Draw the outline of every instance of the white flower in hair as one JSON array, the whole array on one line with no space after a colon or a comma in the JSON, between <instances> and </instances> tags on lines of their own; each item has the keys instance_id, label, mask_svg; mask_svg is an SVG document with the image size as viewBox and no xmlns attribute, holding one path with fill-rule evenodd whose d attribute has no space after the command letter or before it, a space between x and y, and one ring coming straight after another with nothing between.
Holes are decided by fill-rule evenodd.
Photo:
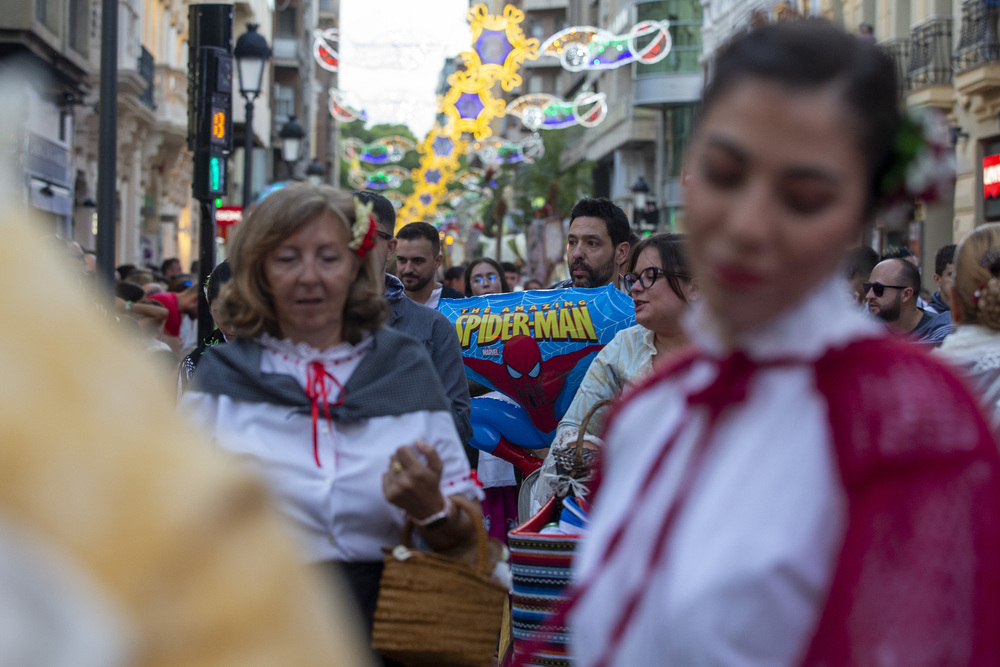
<instances>
[{"instance_id":1,"label":"white flower in hair","mask_svg":"<svg viewBox=\"0 0 1000 667\"><path fill-rule=\"evenodd\" d=\"M374 247L374 238L376 226L372 212L373 208L373 202L363 203L355 196L355 209L356 219L352 229L352 237L348 246L363 259L367 254L368 250Z\"/></svg>"}]
</instances>

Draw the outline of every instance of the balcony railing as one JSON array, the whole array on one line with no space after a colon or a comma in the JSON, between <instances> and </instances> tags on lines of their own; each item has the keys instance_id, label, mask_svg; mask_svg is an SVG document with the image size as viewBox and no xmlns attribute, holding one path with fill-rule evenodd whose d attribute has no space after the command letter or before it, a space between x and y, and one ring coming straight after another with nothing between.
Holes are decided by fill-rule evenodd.
<instances>
[{"instance_id":1,"label":"balcony railing","mask_svg":"<svg viewBox=\"0 0 1000 667\"><path fill-rule=\"evenodd\" d=\"M170 130L179 133L186 133L188 120L187 116L188 82L187 69L174 68L162 62L155 65L155 79L156 83L154 100L158 120L164 122Z\"/></svg>"},{"instance_id":2,"label":"balcony railing","mask_svg":"<svg viewBox=\"0 0 1000 667\"><path fill-rule=\"evenodd\" d=\"M156 108L154 101L154 80L155 76L153 55L142 46L137 65L137 69L140 76L146 84L146 88L140 96L140 101L148 107L152 109Z\"/></svg>"},{"instance_id":3,"label":"balcony railing","mask_svg":"<svg viewBox=\"0 0 1000 667\"><path fill-rule=\"evenodd\" d=\"M878 46L892 59L896 66L897 96L901 100L905 97L909 89L908 70L910 59L910 40L906 37L901 37L882 41Z\"/></svg>"},{"instance_id":4,"label":"balcony railing","mask_svg":"<svg viewBox=\"0 0 1000 667\"><path fill-rule=\"evenodd\" d=\"M953 77L952 58L952 17L933 16L913 27L911 31L911 51L907 75L910 91L934 85L951 85Z\"/></svg>"},{"instance_id":5,"label":"balcony railing","mask_svg":"<svg viewBox=\"0 0 1000 667\"><path fill-rule=\"evenodd\" d=\"M956 73L962 72L984 64L1000 62L1000 40L998 40L998 20L1000 20L1000 7L990 7L982 0L963 0L961 14L962 20L958 45L954 53L953 68Z\"/></svg>"}]
</instances>

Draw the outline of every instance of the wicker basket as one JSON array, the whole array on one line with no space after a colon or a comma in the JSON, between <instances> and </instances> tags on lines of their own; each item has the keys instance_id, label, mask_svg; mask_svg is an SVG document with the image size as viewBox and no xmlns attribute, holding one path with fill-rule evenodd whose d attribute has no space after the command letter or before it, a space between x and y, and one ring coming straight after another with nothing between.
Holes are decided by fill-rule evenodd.
<instances>
[{"instance_id":1,"label":"wicker basket","mask_svg":"<svg viewBox=\"0 0 1000 667\"><path fill-rule=\"evenodd\" d=\"M387 554L374 619L372 648L386 657L408 665L431 665L443 667L481 667L489 664L496 653L504 606L509 591L491 579L492 567L489 556L490 539L471 502L453 495L455 504L470 515L477 532L477 566L473 568L452 558L411 548L412 524L408 522L403 535L403 543Z\"/></svg>"},{"instance_id":2,"label":"wicker basket","mask_svg":"<svg viewBox=\"0 0 1000 667\"><path fill-rule=\"evenodd\" d=\"M548 625L550 619L565 601L565 591L572 577L572 560L581 535L545 534L540 532L547 523L559 520L563 499L554 495L536 514L508 534L513 579L512 620L513 653L520 658L526 658L524 648L541 639L546 645L528 658L526 664L544 667L572 667L573 662L569 652L569 628ZM560 462L560 468L568 476L585 479L589 472L583 445L587 426L598 411L610 404L612 400L602 400L593 405L582 420L575 448L566 452L565 460Z\"/></svg>"}]
</instances>

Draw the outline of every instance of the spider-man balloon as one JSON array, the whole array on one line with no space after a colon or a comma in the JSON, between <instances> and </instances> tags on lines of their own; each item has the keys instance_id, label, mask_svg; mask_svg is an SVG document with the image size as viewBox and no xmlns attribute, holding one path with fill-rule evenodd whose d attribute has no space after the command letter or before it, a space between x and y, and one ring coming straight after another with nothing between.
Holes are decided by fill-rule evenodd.
<instances>
[{"instance_id":1,"label":"spider-man balloon","mask_svg":"<svg viewBox=\"0 0 1000 667\"><path fill-rule=\"evenodd\" d=\"M473 381L500 393L472 399L473 446L513 463L526 473L541 464L523 450L549 447L559 421L568 407L593 357L622 329L634 324L632 300L611 286L598 289L580 289L542 290L441 301L439 307L455 324L462 346L467 375Z\"/></svg>"}]
</instances>

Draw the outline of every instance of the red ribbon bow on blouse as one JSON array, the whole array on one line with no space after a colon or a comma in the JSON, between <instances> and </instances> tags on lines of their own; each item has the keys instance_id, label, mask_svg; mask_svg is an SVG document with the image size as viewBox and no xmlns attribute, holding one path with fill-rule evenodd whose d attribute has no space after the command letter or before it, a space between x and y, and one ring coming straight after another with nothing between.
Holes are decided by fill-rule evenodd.
<instances>
[{"instance_id":1,"label":"red ribbon bow on blouse","mask_svg":"<svg viewBox=\"0 0 1000 667\"><path fill-rule=\"evenodd\" d=\"M313 448L314 457L317 467L321 467L318 449L318 427L320 404L321 404L327 421L332 429L332 418L329 410L330 406L327 399L328 388L327 379L333 382L338 389L339 395L337 401L331 405L335 407L343 404L345 395L344 389L340 382L326 370L322 363L314 360L307 365L307 376L305 392L311 402L312 408Z\"/></svg>"}]
</instances>

